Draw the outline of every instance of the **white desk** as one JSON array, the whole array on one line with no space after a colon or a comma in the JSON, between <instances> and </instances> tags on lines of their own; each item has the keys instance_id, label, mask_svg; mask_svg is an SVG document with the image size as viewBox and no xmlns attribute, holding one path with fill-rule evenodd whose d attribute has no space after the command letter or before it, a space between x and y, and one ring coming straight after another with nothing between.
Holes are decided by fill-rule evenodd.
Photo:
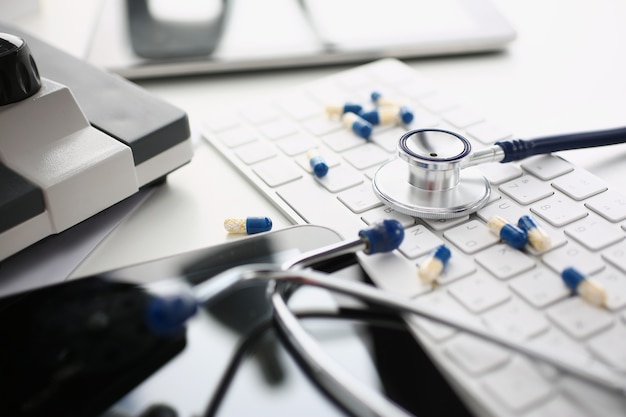
<instances>
[{"instance_id":1,"label":"white desk","mask_svg":"<svg viewBox=\"0 0 626 417\"><path fill-rule=\"evenodd\" d=\"M559 132L597 129L619 126L626 123L626 51L623 44L626 39L626 3L621 0L529 0L523 1L493 0L518 30L518 39L502 54L416 60L409 64L441 86L448 86L452 94L492 119L512 128L520 137L530 137ZM244 213L271 216L275 230L289 225L287 219L262 197L205 143L199 141L194 159L190 164L169 175L167 184L158 188L145 204L107 238L77 271L76 275L117 267L224 242L230 238L222 228L223 219ZM193 126L208 112L233 106L245 99L258 97L347 68L339 67L213 76L140 82L143 87L187 111ZM38 13L18 18L16 24L79 57L84 51L88 40L85 35L97 17L99 2L78 2L70 0L41 0ZM626 159L626 144L608 148L567 152L568 158L610 181L612 186L622 189L623 163Z\"/></svg>"}]
</instances>

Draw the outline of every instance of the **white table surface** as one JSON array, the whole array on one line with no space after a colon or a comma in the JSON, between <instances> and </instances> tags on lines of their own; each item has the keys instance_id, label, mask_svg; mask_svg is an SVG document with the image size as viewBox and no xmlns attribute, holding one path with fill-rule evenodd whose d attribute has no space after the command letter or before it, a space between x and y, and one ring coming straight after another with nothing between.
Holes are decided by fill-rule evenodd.
<instances>
[{"instance_id":1,"label":"white table surface","mask_svg":"<svg viewBox=\"0 0 626 417\"><path fill-rule=\"evenodd\" d=\"M570 132L621 126L626 119L626 2L619 0L527 0L523 1L493 0L496 5L518 31L518 37L503 53L407 61L410 65L489 118L511 128L520 137L531 137L560 132ZM127 219L100 245L77 271L77 275L118 267L225 242L236 237L227 235L222 226L223 219L244 213L263 214L273 218L275 230L290 225L289 221L257 192L206 143L199 141L192 162L169 175L166 184L158 188L142 206ZM209 112L233 107L245 100L264 96L351 67L337 66L304 70L288 70L230 75L212 75L138 82L146 89L188 112L193 127ZM101 1L39 0L39 10L15 19L14 24L77 56L83 56L89 41L87 36L98 16ZM626 144L608 148L567 152L565 157L609 181L611 186L623 190L624 166L626 159Z\"/></svg>"}]
</instances>

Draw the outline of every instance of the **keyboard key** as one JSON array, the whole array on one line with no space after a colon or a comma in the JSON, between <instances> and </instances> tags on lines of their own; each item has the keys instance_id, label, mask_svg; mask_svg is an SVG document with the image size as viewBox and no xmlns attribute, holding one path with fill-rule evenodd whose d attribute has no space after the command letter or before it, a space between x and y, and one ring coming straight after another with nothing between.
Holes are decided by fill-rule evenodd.
<instances>
[{"instance_id":1,"label":"keyboard key","mask_svg":"<svg viewBox=\"0 0 626 417\"><path fill-rule=\"evenodd\" d=\"M283 118L273 121L262 126L259 129L264 136L271 140L274 140L297 133L299 129L297 125L293 122Z\"/></svg>"},{"instance_id":2,"label":"keyboard key","mask_svg":"<svg viewBox=\"0 0 626 417\"><path fill-rule=\"evenodd\" d=\"M525 273L509 282L510 287L519 295L529 303L538 308L542 308L555 302L569 297L571 293L559 275L544 267L540 267Z\"/></svg>"},{"instance_id":3,"label":"keyboard key","mask_svg":"<svg viewBox=\"0 0 626 417\"><path fill-rule=\"evenodd\" d=\"M487 205L478 211L477 214L483 221L487 222L494 216L499 216L505 219L510 223L517 224L518 219L522 216L528 214L527 210L509 199L503 198L495 202Z\"/></svg>"},{"instance_id":4,"label":"keyboard key","mask_svg":"<svg viewBox=\"0 0 626 417\"><path fill-rule=\"evenodd\" d=\"M589 199L584 205L611 222L618 222L626 219L626 196L613 190L609 190Z\"/></svg>"},{"instance_id":5,"label":"keyboard key","mask_svg":"<svg viewBox=\"0 0 626 417\"><path fill-rule=\"evenodd\" d=\"M549 322L545 318L543 314L519 300L513 299L485 313L482 318L486 325L497 332L505 334L514 339L523 340L533 337L547 330L549 326Z\"/></svg>"},{"instance_id":6,"label":"keyboard key","mask_svg":"<svg viewBox=\"0 0 626 417\"><path fill-rule=\"evenodd\" d=\"M344 159L354 167L360 170L375 166L377 166L391 158L390 155L377 146L371 143L367 143L363 145L347 151L343 153Z\"/></svg>"},{"instance_id":7,"label":"keyboard key","mask_svg":"<svg viewBox=\"0 0 626 417\"><path fill-rule=\"evenodd\" d=\"M597 194L607 190L605 182L589 172L578 169L568 174L558 178L552 182L553 187L561 191L570 197L576 200L583 200Z\"/></svg>"},{"instance_id":8,"label":"keyboard key","mask_svg":"<svg viewBox=\"0 0 626 417\"><path fill-rule=\"evenodd\" d=\"M352 168L344 164L333 167L324 177L316 178L315 179L330 192L333 193L339 192L363 183L364 179L363 175L356 171Z\"/></svg>"},{"instance_id":9,"label":"keyboard key","mask_svg":"<svg viewBox=\"0 0 626 417\"><path fill-rule=\"evenodd\" d=\"M301 121L314 116L321 116L324 112L323 106L302 94L291 94L280 98L277 102L281 109L286 112L289 116L298 121Z\"/></svg>"},{"instance_id":10,"label":"keyboard key","mask_svg":"<svg viewBox=\"0 0 626 417\"><path fill-rule=\"evenodd\" d=\"M602 257L613 265L618 268L623 272L626 273L626 242L619 242L621 243L612 246L608 248L602 252Z\"/></svg>"},{"instance_id":11,"label":"keyboard key","mask_svg":"<svg viewBox=\"0 0 626 417\"><path fill-rule=\"evenodd\" d=\"M399 248L399 249L408 259L414 259L430 252L443 243L441 239L430 231L423 224L418 224L405 230L405 236L403 241Z\"/></svg>"},{"instance_id":12,"label":"keyboard key","mask_svg":"<svg viewBox=\"0 0 626 417\"><path fill-rule=\"evenodd\" d=\"M436 231L441 231L449 228L456 225L464 223L469 219L469 215L464 216L450 219L422 219L423 222Z\"/></svg>"},{"instance_id":13,"label":"keyboard key","mask_svg":"<svg viewBox=\"0 0 626 417\"><path fill-rule=\"evenodd\" d=\"M271 158L273 159L266 160L253 165L253 170L268 186L273 187L296 180L302 177L302 172L292 161L285 161L280 158Z\"/></svg>"},{"instance_id":14,"label":"keyboard key","mask_svg":"<svg viewBox=\"0 0 626 417\"><path fill-rule=\"evenodd\" d=\"M305 153L309 150L313 148L319 147L319 141L310 135L303 133L298 133L275 141L274 144L283 152L288 156L294 156Z\"/></svg>"},{"instance_id":15,"label":"keyboard key","mask_svg":"<svg viewBox=\"0 0 626 417\"><path fill-rule=\"evenodd\" d=\"M363 213L361 218L367 225L372 224L382 219L393 219L397 220L406 228L412 226L415 222L415 218L398 212L387 206L381 206Z\"/></svg>"},{"instance_id":16,"label":"keyboard key","mask_svg":"<svg viewBox=\"0 0 626 417\"><path fill-rule=\"evenodd\" d=\"M248 165L253 164L260 161L271 158L277 155L275 148L268 146L263 142L254 142L238 147L235 153L244 163Z\"/></svg>"},{"instance_id":17,"label":"keyboard key","mask_svg":"<svg viewBox=\"0 0 626 417\"><path fill-rule=\"evenodd\" d=\"M625 234L620 228L604 221L595 216L590 216L575 223L564 229L566 235L574 239L579 243L591 250L599 250L624 239Z\"/></svg>"},{"instance_id":18,"label":"keyboard key","mask_svg":"<svg viewBox=\"0 0 626 417\"><path fill-rule=\"evenodd\" d=\"M591 275L600 271L605 267L604 263L598 254L592 253L573 242L568 242L567 244L548 253L543 256L543 262L559 274L567 267L574 267L586 275Z\"/></svg>"},{"instance_id":19,"label":"keyboard key","mask_svg":"<svg viewBox=\"0 0 626 417\"><path fill-rule=\"evenodd\" d=\"M506 301L510 298L510 294L506 288L494 279L483 273L480 272L451 284L448 290L450 294L472 312L479 313Z\"/></svg>"},{"instance_id":20,"label":"keyboard key","mask_svg":"<svg viewBox=\"0 0 626 417\"><path fill-rule=\"evenodd\" d=\"M556 227L561 227L580 219L581 219L588 215L588 211L582 206L573 202L572 200L567 197L560 195L554 195L530 207L532 212Z\"/></svg>"},{"instance_id":21,"label":"keyboard key","mask_svg":"<svg viewBox=\"0 0 626 417\"><path fill-rule=\"evenodd\" d=\"M465 107L458 107L451 110L445 112L441 115L446 121L452 125L457 128L464 128L481 122L485 119L481 115L477 113L472 110Z\"/></svg>"},{"instance_id":22,"label":"keyboard key","mask_svg":"<svg viewBox=\"0 0 626 417\"><path fill-rule=\"evenodd\" d=\"M458 102L453 98L447 94L438 92L427 96L421 99L422 105L429 110L435 113L439 113L448 110L452 109L459 106Z\"/></svg>"},{"instance_id":23,"label":"keyboard key","mask_svg":"<svg viewBox=\"0 0 626 417\"><path fill-rule=\"evenodd\" d=\"M492 144L498 141L501 141L512 138L511 132L503 127L487 121L471 126L466 129L467 133L473 138L486 145Z\"/></svg>"},{"instance_id":24,"label":"keyboard key","mask_svg":"<svg viewBox=\"0 0 626 417\"><path fill-rule=\"evenodd\" d=\"M331 149L336 152L341 152L367 144L366 140L360 137L348 129L337 131L323 137L322 139L325 145Z\"/></svg>"},{"instance_id":25,"label":"keyboard key","mask_svg":"<svg viewBox=\"0 0 626 417\"><path fill-rule=\"evenodd\" d=\"M462 306L447 293L438 291L440 292L431 292L418 296L415 302L426 307L439 308L452 313L462 314L464 311ZM417 325L417 327L426 332L432 338L438 342L448 339L458 332L455 329L449 326L415 315L409 315L409 320Z\"/></svg>"},{"instance_id":26,"label":"keyboard key","mask_svg":"<svg viewBox=\"0 0 626 417\"><path fill-rule=\"evenodd\" d=\"M511 164L490 163L488 164L483 164L478 167L479 170L491 184L500 184L514 179L520 177L523 173L521 169L515 165Z\"/></svg>"},{"instance_id":27,"label":"keyboard key","mask_svg":"<svg viewBox=\"0 0 626 417\"><path fill-rule=\"evenodd\" d=\"M535 202L550 196L554 193L548 184L542 182L534 177L527 175L498 186L500 191L519 203L523 205L527 205Z\"/></svg>"},{"instance_id":28,"label":"keyboard key","mask_svg":"<svg viewBox=\"0 0 626 417\"><path fill-rule=\"evenodd\" d=\"M395 157L399 140L404 133L406 133L406 129L395 127L380 133L375 132L372 137L372 142L376 144L389 153L393 153Z\"/></svg>"},{"instance_id":29,"label":"keyboard key","mask_svg":"<svg viewBox=\"0 0 626 417\"><path fill-rule=\"evenodd\" d=\"M559 303L548 310L548 317L563 330L572 337L580 339L588 337L610 327L614 321L612 315L605 310L598 307L594 306L578 297L574 296L569 299Z\"/></svg>"},{"instance_id":30,"label":"keyboard key","mask_svg":"<svg viewBox=\"0 0 626 417\"><path fill-rule=\"evenodd\" d=\"M506 367L501 369L496 372L485 377L484 381L486 389L495 397L507 406L512 410L519 411L523 410L548 398L553 393L553 389L550 383L543 378L530 364L528 360L517 356L514 360L508 363Z\"/></svg>"},{"instance_id":31,"label":"keyboard key","mask_svg":"<svg viewBox=\"0 0 626 417\"><path fill-rule=\"evenodd\" d=\"M541 155L532 157L525 160L520 164L522 168L542 180L549 180L573 171L574 167L568 162L559 157L549 154L547 155Z\"/></svg>"},{"instance_id":32,"label":"keyboard key","mask_svg":"<svg viewBox=\"0 0 626 417\"><path fill-rule=\"evenodd\" d=\"M475 272L476 270L476 265L472 260L462 256L455 256L455 252L453 249L451 258L442 272L436 280L437 285L444 285L465 277Z\"/></svg>"},{"instance_id":33,"label":"keyboard key","mask_svg":"<svg viewBox=\"0 0 626 417\"><path fill-rule=\"evenodd\" d=\"M617 368L622 372L626 372L626 327L622 324L618 324L611 329L599 335L592 338L589 342L588 346L591 352L602 361L608 365Z\"/></svg>"},{"instance_id":34,"label":"keyboard key","mask_svg":"<svg viewBox=\"0 0 626 417\"><path fill-rule=\"evenodd\" d=\"M218 134L217 135L218 139L225 145L231 148L234 148L244 144L252 142L258 139L258 135L254 131L246 127L239 126L229 130L224 131Z\"/></svg>"},{"instance_id":35,"label":"keyboard key","mask_svg":"<svg viewBox=\"0 0 626 417\"><path fill-rule=\"evenodd\" d=\"M475 259L481 265L499 279L507 279L533 268L537 264L534 260L520 250L511 247L505 244L500 244L489 248L477 254Z\"/></svg>"},{"instance_id":36,"label":"keyboard key","mask_svg":"<svg viewBox=\"0 0 626 417\"><path fill-rule=\"evenodd\" d=\"M444 236L464 252L469 254L477 252L495 244L499 242L499 238L489 231L486 225L476 220L472 220L472 221L445 231Z\"/></svg>"},{"instance_id":37,"label":"keyboard key","mask_svg":"<svg viewBox=\"0 0 626 417\"><path fill-rule=\"evenodd\" d=\"M302 122L302 126L309 132L315 136L320 136L328 134L332 132L338 131L344 127L339 120L331 120L325 115L322 116L315 117L306 120Z\"/></svg>"},{"instance_id":38,"label":"keyboard key","mask_svg":"<svg viewBox=\"0 0 626 417\"><path fill-rule=\"evenodd\" d=\"M610 310L616 311L626 307L626 277L622 272L618 271L608 266L606 269L593 276L594 280L600 283L605 289L607 294L606 307Z\"/></svg>"},{"instance_id":39,"label":"keyboard key","mask_svg":"<svg viewBox=\"0 0 626 417\"><path fill-rule=\"evenodd\" d=\"M362 185L340 192L337 197L344 204L354 213L360 213L384 205L375 195L370 184L362 184Z\"/></svg>"},{"instance_id":40,"label":"keyboard key","mask_svg":"<svg viewBox=\"0 0 626 417\"><path fill-rule=\"evenodd\" d=\"M276 193L282 199L309 224L323 224L338 232L344 239L353 238L357 235L358 231L367 225L357 217L350 213L343 204L336 199L329 200L327 197L328 192L322 187L311 177L305 177L300 180L285 184L276 189ZM319 209L319 201L325 201L323 210Z\"/></svg>"},{"instance_id":41,"label":"keyboard key","mask_svg":"<svg viewBox=\"0 0 626 417\"><path fill-rule=\"evenodd\" d=\"M511 357L510 353L506 350L494 344L472 336L460 334L445 345L444 352L462 369L467 373L471 375L480 375L498 368L504 365Z\"/></svg>"}]
</instances>

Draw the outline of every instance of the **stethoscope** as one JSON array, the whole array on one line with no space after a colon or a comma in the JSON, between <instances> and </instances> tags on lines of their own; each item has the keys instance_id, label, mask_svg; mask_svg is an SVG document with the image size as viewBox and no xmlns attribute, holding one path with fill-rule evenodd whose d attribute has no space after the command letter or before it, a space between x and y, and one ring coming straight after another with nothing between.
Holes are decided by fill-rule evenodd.
<instances>
[{"instance_id":1,"label":"stethoscope","mask_svg":"<svg viewBox=\"0 0 626 417\"><path fill-rule=\"evenodd\" d=\"M400 137L397 147L397 158L382 165L376 172L372 182L374 193L382 202L401 213L416 217L431 219L447 219L465 216L482 208L490 200L491 188L489 181L477 170L470 167L489 162L508 162L521 160L530 156L560 151L617 144L626 142L626 128L605 130L553 136L529 140L517 140L496 142L493 146L473 153L470 140L457 133L441 129L422 129L410 130Z\"/></svg>"},{"instance_id":2,"label":"stethoscope","mask_svg":"<svg viewBox=\"0 0 626 417\"><path fill-rule=\"evenodd\" d=\"M155 293L148 308L147 321L150 328L157 332L166 332L178 329L202 306L207 306L243 286L260 282L267 283L267 293L272 307L275 326L292 353L306 366L307 374L328 394L353 415L365 416L410 417L410 413L386 398L382 394L353 377L325 353L321 347L307 332L287 304L287 299L302 286L314 286L352 297L401 315L414 314L454 328L549 364L564 372L626 396L626 379L621 371L589 366L586 357L548 347L513 339L503 333L482 326L450 311L434 306L419 305L407 297L387 292L370 285L351 280L340 279L317 271L316 266L345 255L362 252L370 256L383 256L399 247L405 237L402 225L397 220L385 220L361 231L357 239L345 241L308 252L280 264L254 264L235 267L217 275L193 287L179 288L173 293ZM205 416L212 416L217 406L209 407Z\"/></svg>"}]
</instances>

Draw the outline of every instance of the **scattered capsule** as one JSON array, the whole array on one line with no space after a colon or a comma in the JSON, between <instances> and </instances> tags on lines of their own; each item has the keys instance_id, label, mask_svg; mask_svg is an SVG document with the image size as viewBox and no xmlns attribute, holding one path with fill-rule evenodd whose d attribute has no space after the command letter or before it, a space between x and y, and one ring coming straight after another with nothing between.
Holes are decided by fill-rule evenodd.
<instances>
[{"instance_id":1,"label":"scattered capsule","mask_svg":"<svg viewBox=\"0 0 626 417\"><path fill-rule=\"evenodd\" d=\"M399 105L401 104L394 100L388 98L383 95L379 92L377 91L373 91L370 96L373 103L378 106L401 106Z\"/></svg>"},{"instance_id":2,"label":"scattered capsule","mask_svg":"<svg viewBox=\"0 0 626 417\"><path fill-rule=\"evenodd\" d=\"M331 117L335 116L339 116L346 113L356 113L356 114L360 113L363 109L361 105L354 103L346 103L342 105L330 104L325 106L326 113Z\"/></svg>"},{"instance_id":3,"label":"scattered capsule","mask_svg":"<svg viewBox=\"0 0 626 417\"><path fill-rule=\"evenodd\" d=\"M358 135L363 138L368 139L372 132L372 125L358 115L354 113L343 113L342 120L345 126L349 128Z\"/></svg>"},{"instance_id":4,"label":"scattered capsule","mask_svg":"<svg viewBox=\"0 0 626 417\"><path fill-rule=\"evenodd\" d=\"M269 231L272 229L272 222L270 218L266 217L248 217L244 219L240 218L229 218L224 221L224 228L228 233L237 234L254 234Z\"/></svg>"},{"instance_id":5,"label":"scattered capsule","mask_svg":"<svg viewBox=\"0 0 626 417\"><path fill-rule=\"evenodd\" d=\"M441 274L448 262L451 256L451 251L446 245L442 244L436 248L431 253L420 265L418 271L419 277L423 280L429 283L433 283Z\"/></svg>"},{"instance_id":6,"label":"scattered capsule","mask_svg":"<svg viewBox=\"0 0 626 417\"><path fill-rule=\"evenodd\" d=\"M328 172L329 168L324 158L316 149L311 149L307 154L307 158L315 176L319 178L324 177Z\"/></svg>"},{"instance_id":7,"label":"scattered capsule","mask_svg":"<svg viewBox=\"0 0 626 417\"><path fill-rule=\"evenodd\" d=\"M360 116L365 120L369 122L373 125L386 125L399 122L406 124L412 123L414 116L412 110L407 106L384 106L373 110L360 113Z\"/></svg>"},{"instance_id":8,"label":"scattered capsule","mask_svg":"<svg viewBox=\"0 0 626 417\"><path fill-rule=\"evenodd\" d=\"M584 300L589 302L594 305L601 307L606 305L607 294L603 286L596 281L585 277L582 273L573 267L569 267L562 271L562 278L566 285L575 293L579 294Z\"/></svg>"},{"instance_id":9,"label":"scattered capsule","mask_svg":"<svg viewBox=\"0 0 626 417\"><path fill-rule=\"evenodd\" d=\"M508 244L513 247L519 249L523 248L528 243L528 237L525 231L514 225L509 223L503 218L499 216L492 216L487 225L490 230Z\"/></svg>"},{"instance_id":10,"label":"scattered capsule","mask_svg":"<svg viewBox=\"0 0 626 417\"><path fill-rule=\"evenodd\" d=\"M540 251L544 251L550 249L552 243L550 237L544 229L539 226L539 225L533 217L529 215L523 215L518 221L518 227L526 232L528 237L528 240L532 247Z\"/></svg>"}]
</instances>

